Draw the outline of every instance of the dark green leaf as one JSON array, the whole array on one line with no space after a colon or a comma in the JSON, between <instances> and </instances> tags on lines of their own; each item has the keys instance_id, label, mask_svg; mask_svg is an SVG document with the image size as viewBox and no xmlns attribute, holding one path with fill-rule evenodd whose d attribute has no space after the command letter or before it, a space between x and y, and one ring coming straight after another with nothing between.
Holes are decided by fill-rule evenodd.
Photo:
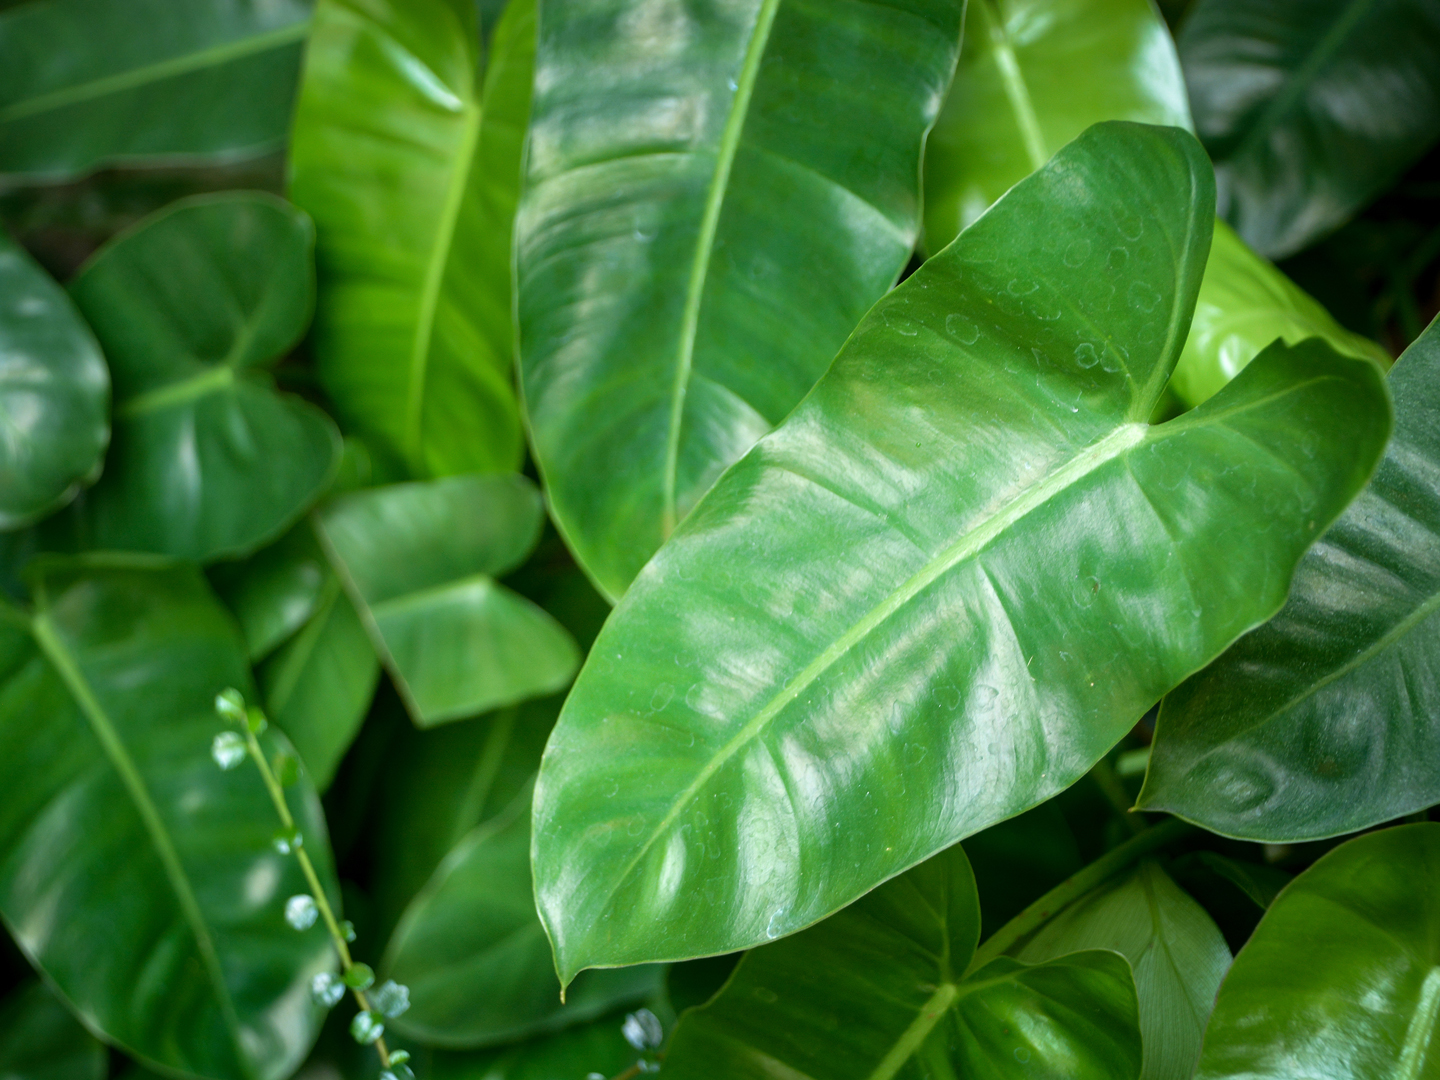
<instances>
[{"instance_id":1,"label":"dark green leaf","mask_svg":"<svg viewBox=\"0 0 1440 1080\"><path fill-rule=\"evenodd\" d=\"M201 561L247 553L280 534L325 487L338 462L342 445L334 425L319 409L297 398L275 392L263 367L293 345L304 331L313 305L312 230L307 218L276 198L255 193L184 199L103 247L74 280L71 292L104 347L115 389L115 433L102 478L79 506L79 534L86 547L150 551Z\"/></svg>"},{"instance_id":2,"label":"dark green leaf","mask_svg":"<svg viewBox=\"0 0 1440 1080\"><path fill-rule=\"evenodd\" d=\"M988 936L1033 901L1080 869L1084 863L1077 841L1055 801L1050 800L1025 813L982 830L966 840L965 850L975 872L982 911L982 936Z\"/></svg>"},{"instance_id":3,"label":"dark green leaf","mask_svg":"<svg viewBox=\"0 0 1440 1080\"><path fill-rule=\"evenodd\" d=\"M1197 1080L1244 1077L1256 1080L1371 1080L1420 1080L1440 1075L1440 1039L1434 1038L1440 1011L1440 824L1424 823L1385 830L1356 838L1324 856L1280 894L1235 962L1222 987L1206 1035Z\"/></svg>"},{"instance_id":4,"label":"dark green leaf","mask_svg":"<svg viewBox=\"0 0 1440 1080\"><path fill-rule=\"evenodd\" d=\"M803 928L958 839L1034 805L1077 780L1168 689L1281 606L1296 560L1368 478L1388 435L1391 411L1378 367L1339 356L1320 342L1272 347L1207 404L1161 427L1146 424L1181 349L1212 226L1208 164L1194 138L1176 130L1114 122L1089 129L875 307L804 404L728 473L645 572L601 632L551 739L536 794L536 896L566 977L586 966L673 959L737 949Z\"/></svg>"},{"instance_id":5,"label":"dark green leaf","mask_svg":"<svg viewBox=\"0 0 1440 1080\"><path fill-rule=\"evenodd\" d=\"M92 556L31 564L34 618L0 612L0 810L0 913L21 947L93 1028L140 1061L159 1067L224 1080L278 1080L293 1071L313 1040L319 1019L308 997L307 980L335 963L323 926L298 934L282 918L285 898L307 890L299 867L269 843L279 821L254 767L222 772L210 758L211 739L222 727L212 704L219 689L249 685L245 647L237 629L196 570L139 556ZM314 790L303 782L288 793L311 856L330 881L325 825ZM265 737L270 753L283 745Z\"/></svg>"},{"instance_id":6,"label":"dark green leaf","mask_svg":"<svg viewBox=\"0 0 1440 1080\"><path fill-rule=\"evenodd\" d=\"M320 377L343 419L381 438L418 476L511 470L521 462L522 438L513 382L509 237L519 185L521 140L528 111L533 29L533 0L515 3L499 29L482 96L477 80L479 40L473 0L319 0L305 67L292 146L290 192L317 222L321 300L314 339Z\"/></svg>"},{"instance_id":7,"label":"dark green leaf","mask_svg":"<svg viewBox=\"0 0 1440 1080\"><path fill-rule=\"evenodd\" d=\"M0 1002L0 1075L9 1080L105 1080L109 1065L105 1048L85 1030L48 989L38 982L32 982Z\"/></svg>"},{"instance_id":8,"label":"dark green leaf","mask_svg":"<svg viewBox=\"0 0 1440 1080\"><path fill-rule=\"evenodd\" d=\"M298 631L314 615L331 571L308 523L303 521L274 543L240 562L216 564L208 572L213 585L239 622L252 662L263 659Z\"/></svg>"},{"instance_id":9,"label":"dark green leaf","mask_svg":"<svg viewBox=\"0 0 1440 1080\"><path fill-rule=\"evenodd\" d=\"M597 1076L604 1078L618 1077L635 1066L640 1056L622 1034L624 1014L618 1014L552 1035L541 1036L504 1050L461 1053L441 1051L434 1054L427 1080L591 1080Z\"/></svg>"},{"instance_id":10,"label":"dark green leaf","mask_svg":"<svg viewBox=\"0 0 1440 1080\"><path fill-rule=\"evenodd\" d=\"M109 375L98 345L64 291L0 228L0 431L0 531L14 530L44 516L73 499L82 486L98 477L109 438Z\"/></svg>"},{"instance_id":11,"label":"dark green leaf","mask_svg":"<svg viewBox=\"0 0 1440 1080\"><path fill-rule=\"evenodd\" d=\"M36 174L52 178L83 173L105 162L166 162L231 158L280 146L288 127L310 6L307 0L143 0L43 0L0 14L0 172Z\"/></svg>"},{"instance_id":12,"label":"dark green leaf","mask_svg":"<svg viewBox=\"0 0 1440 1080\"><path fill-rule=\"evenodd\" d=\"M318 515L318 533L415 721L423 726L458 719L561 689L569 682L580 659L572 637L544 611L494 580L520 563L536 542L543 514L539 494L527 479L517 475L455 477L356 492L336 498Z\"/></svg>"},{"instance_id":13,"label":"dark green leaf","mask_svg":"<svg viewBox=\"0 0 1440 1080\"><path fill-rule=\"evenodd\" d=\"M867 308L891 286L910 256L918 228L920 151L955 66L962 0L892 0L883 4L781 3L777 0L639 8L627 0L547 0L540 26L526 193L516 225L521 363L531 436L555 520L582 565L608 597L615 599L718 475L788 413L818 378Z\"/></svg>"},{"instance_id":14,"label":"dark green leaf","mask_svg":"<svg viewBox=\"0 0 1440 1080\"><path fill-rule=\"evenodd\" d=\"M1234 860L1211 851L1197 851L1183 857L1170 869L1183 882L1186 876L1196 876L1202 872L1229 883L1262 911L1268 908L1278 894L1291 881L1291 875L1275 867Z\"/></svg>"},{"instance_id":15,"label":"dark green leaf","mask_svg":"<svg viewBox=\"0 0 1440 1080\"><path fill-rule=\"evenodd\" d=\"M1216 164L1221 212L1253 248L1273 259L1292 253L1341 223L1391 184L1440 134L1440 9L1425 0L1200 0L1186 19L1178 43L1198 132Z\"/></svg>"},{"instance_id":16,"label":"dark green leaf","mask_svg":"<svg viewBox=\"0 0 1440 1080\"><path fill-rule=\"evenodd\" d=\"M1167 810L1226 835L1277 842L1321 838L1358 830L1440 802L1440 693L1434 684L1440 660L1440 416L1440 325L1433 324L1396 365L1389 380L1396 406L1396 431L1373 482L1300 563L1287 605L1275 619L1238 641L1221 659L1168 694L1161 711L1140 806Z\"/></svg>"}]
</instances>

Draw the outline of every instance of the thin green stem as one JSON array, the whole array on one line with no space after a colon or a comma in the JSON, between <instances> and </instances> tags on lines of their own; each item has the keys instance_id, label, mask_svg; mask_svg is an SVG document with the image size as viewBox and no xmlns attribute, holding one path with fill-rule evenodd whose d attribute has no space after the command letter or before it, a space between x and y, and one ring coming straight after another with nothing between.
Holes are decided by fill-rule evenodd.
<instances>
[{"instance_id":1,"label":"thin green stem","mask_svg":"<svg viewBox=\"0 0 1440 1080\"><path fill-rule=\"evenodd\" d=\"M1126 791L1116 770L1107 759L1101 758L1092 769L1090 775L1100 789L1103 795L1133 835L1138 835L1146 830L1148 825L1144 819L1132 812L1133 802Z\"/></svg>"}]
</instances>

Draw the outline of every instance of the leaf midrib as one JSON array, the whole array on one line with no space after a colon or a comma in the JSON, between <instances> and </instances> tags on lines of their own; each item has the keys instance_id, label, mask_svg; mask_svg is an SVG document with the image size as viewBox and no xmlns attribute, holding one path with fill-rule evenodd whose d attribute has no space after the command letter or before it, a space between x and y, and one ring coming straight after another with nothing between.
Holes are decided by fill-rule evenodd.
<instances>
[{"instance_id":1,"label":"leaf midrib","mask_svg":"<svg viewBox=\"0 0 1440 1080\"><path fill-rule=\"evenodd\" d=\"M989 23L989 41L1004 91L1012 112L1033 171L1042 167L1049 158L1031 95L1002 16L994 0L981 0L977 6Z\"/></svg>"}]
</instances>

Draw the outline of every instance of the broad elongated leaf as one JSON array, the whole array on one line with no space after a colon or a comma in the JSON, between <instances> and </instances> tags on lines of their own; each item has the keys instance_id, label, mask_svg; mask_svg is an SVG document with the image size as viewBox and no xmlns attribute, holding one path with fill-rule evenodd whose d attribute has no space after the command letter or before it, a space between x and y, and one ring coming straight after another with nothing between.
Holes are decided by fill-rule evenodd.
<instances>
[{"instance_id":1,"label":"broad elongated leaf","mask_svg":"<svg viewBox=\"0 0 1440 1080\"><path fill-rule=\"evenodd\" d=\"M1440 1011L1440 824L1424 823L1375 832L1352 840L1323 857L1281 892L1240 954L1222 985L1207 1032L1196 1080L1214 1080L1242 1076L1256 1080L1291 1080L1300 1076L1326 1080L1421 1080L1440 1073L1440 1039L1434 1038Z\"/></svg>"},{"instance_id":2,"label":"broad elongated leaf","mask_svg":"<svg viewBox=\"0 0 1440 1080\"><path fill-rule=\"evenodd\" d=\"M1276 618L1238 641L1224 656L1165 697L1139 806L1173 812L1226 835L1275 841L1325 837L1358 830L1440 802L1440 777L1433 765L1440 753L1440 644L1435 640L1440 619L1440 325L1433 324L1399 361L1389 377L1396 408L1396 432L1372 483L1301 562L1286 606Z\"/></svg>"},{"instance_id":3,"label":"broad elongated leaf","mask_svg":"<svg viewBox=\"0 0 1440 1080\"><path fill-rule=\"evenodd\" d=\"M47 988L33 981L0 1001L0 1075L10 1080L106 1080L108 1061L104 1046L86 1031Z\"/></svg>"},{"instance_id":4,"label":"broad elongated leaf","mask_svg":"<svg viewBox=\"0 0 1440 1080\"><path fill-rule=\"evenodd\" d=\"M929 1077L1031 1075L1118 1080L1140 1077L1141 1053L1135 986L1126 960L1112 952L1080 952L1035 968L1008 958L997 959L966 977L979 933L980 913L971 869L958 845L880 888L817 927L747 955L716 999L681 1018L663 1069L678 1080L741 1080L764 1075L796 1080L919 1080Z\"/></svg>"},{"instance_id":5,"label":"broad elongated leaf","mask_svg":"<svg viewBox=\"0 0 1440 1080\"><path fill-rule=\"evenodd\" d=\"M1216 164L1220 212L1249 244L1268 257L1281 258L1338 225L1382 191L1440 135L1440 9L1419 0L1199 0L1184 22L1178 42L1197 130Z\"/></svg>"},{"instance_id":6,"label":"broad elongated leaf","mask_svg":"<svg viewBox=\"0 0 1440 1080\"><path fill-rule=\"evenodd\" d=\"M316 519L319 536L413 717L422 726L465 717L561 689L574 674L580 655L572 637L544 611L494 580L520 563L537 541L542 515L539 493L519 475L457 477L350 493L331 502Z\"/></svg>"},{"instance_id":7,"label":"broad elongated leaf","mask_svg":"<svg viewBox=\"0 0 1440 1080\"><path fill-rule=\"evenodd\" d=\"M522 377L532 439L555 520L581 564L609 598L619 597L652 553L728 465L789 412L816 380L866 309L891 286L908 259L918 230L920 151L956 62L963 0L899 0L879 5L780 0L638 8L627 0L558 0L546 4L540 24L526 191L515 228Z\"/></svg>"},{"instance_id":8,"label":"broad elongated leaf","mask_svg":"<svg viewBox=\"0 0 1440 1080\"><path fill-rule=\"evenodd\" d=\"M1089 129L875 307L802 406L728 473L637 582L601 633L551 738L536 793L536 895L565 977L586 966L688 957L742 948L804 927L956 840L1039 802L1077 780L1168 689L1281 606L1297 558L1367 480L1390 429L1389 406L1380 369L1315 343L1271 348L1201 408L1158 428L1145 423L1178 357L1204 263L1212 217L1209 167L1196 140L1179 130L1112 122Z\"/></svg>"},{"instance_id":9,"label":"broad elongated leaf","mask_svg":"<svg viewBox=\"0 0 1440 1080\"><path fill-rule=\"evenodd\" d=\"M243 561L217 564L208 571L211 581L240 624L252 662L263 659L293 635L312 618L321 600L330 573L326 559L308 523L301 522L277 541Z\"/></svg>"},{"instance_id":10,"label":"broad elongated leaf","mask_svg":"<svg viewBox=\"0 0 1440 1080\"><path fill-rule=\"evenodd\" d=\"M0 171L59 177L82 173L104 163L229 158L280 146L288 128L310 5L306 0L146 0L40 0L0 14Z\"/></svg>"},{"instance_id":11,"label":"broad elongated leaf","mask_svg":"<svg viewBox=\"0 0 1440 1080\"><path fill-rule=\"evenodd\" d=\"M70 290L104 347L115 389L115 429L103 476L78 507L80 541L89 547L157 552L199 561L248 553L282 532L326 486L338 462L342 445L334 425L319 409L292 396L276 394L263 367L299 340L309 319L315 295L308 219L278 199L254 193L185 199L108 244L82 269Z\"/></svg>"},{"instance_id":12,"label":"broad elongated leaf","mask_svg":"<svg viewBox=\"0 0 1440 1080\"><path fill-rule=\"evenodd\" d=\"M0 426L0 530L12 530L38 519L73 499L83 485L92 482L99 474L109 437L109 375L98 345L66 295L24 251L0 229Z\"/></svg>"},{"instance_id":13,"label":"broad elongated leaf","mask_svg":"<svg viewBox=\"0 0 1440 1080\"><path fill-rule=\"evenodd\" d=\"M319 373L343 420L382 439L419 476L510 470L518 466L523 445L511 374L512 351L509 240L519 182L521 135L528 110L534 0L518 3L499 31L482 101L477 65L480 43L473 0L319 0L307 56L291 149L290 194L317 222L321 295L314 340Z\"/></svg>"},{"instance_id":14,"label":"broad elongated leaf","mask_svg":"<svg viewBox=\"0 0 1440 1080\"><path fill-rule=\"evenodd\" d=\"M1059 149L1092 124L1109 120L1126 120L1190 128L1191 122L1183 75L1170 33L1150 0L971 0L967 10L964 45L946 104L927 143L925 161L925 246L932 252L939 251L1013 185L1043 165Z\"/></svg>"},{"instance_id":15,"label":"broad elongated leaf","mask_svg":"<svg viewBox=\"0 0 1440 1080\"><path fill-rule=\"evenodd\" d=\"M307 979L334 964L323 927L297 934L283 919L285 897L307 890L299 867L269 843L278 823L258 773L251 767L222 774L210 756L211 739L220 728L212 703L219 689L248 686L246 651L238 630L195 570L134 556L94 556L32 563L33 618L0 612L0 786L0 914L20 946L92 1028L138 1059L164 1069L224 1080L273 1080L290 1075L314 1039L320 1017L308 998ZM310 852L328 882L331 877L325 827L314 789L302 781L287 793Z\"/></svg>"}]
</instances>

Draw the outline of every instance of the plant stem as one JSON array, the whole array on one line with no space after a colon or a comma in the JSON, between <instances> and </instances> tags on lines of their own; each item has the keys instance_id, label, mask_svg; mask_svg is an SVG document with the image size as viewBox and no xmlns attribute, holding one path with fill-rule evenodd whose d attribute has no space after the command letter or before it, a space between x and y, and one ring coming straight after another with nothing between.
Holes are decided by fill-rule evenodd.
<instances>
[{"instance_id":1,"label":"plant stem","mask_svg":"<svg viewBox=\"0 0 1440 1080\"><path fill-rule=\"evenodd\" d=\"M1132 801L1125 789L1115 769L1106 758L1101 758L1092 769L1090 775L1100 789L1101 793L1116 811L1121 820L1134 836L1146 830L1149 826L1140 816L1132 812Z\"/></svg>"}]
</instances>

